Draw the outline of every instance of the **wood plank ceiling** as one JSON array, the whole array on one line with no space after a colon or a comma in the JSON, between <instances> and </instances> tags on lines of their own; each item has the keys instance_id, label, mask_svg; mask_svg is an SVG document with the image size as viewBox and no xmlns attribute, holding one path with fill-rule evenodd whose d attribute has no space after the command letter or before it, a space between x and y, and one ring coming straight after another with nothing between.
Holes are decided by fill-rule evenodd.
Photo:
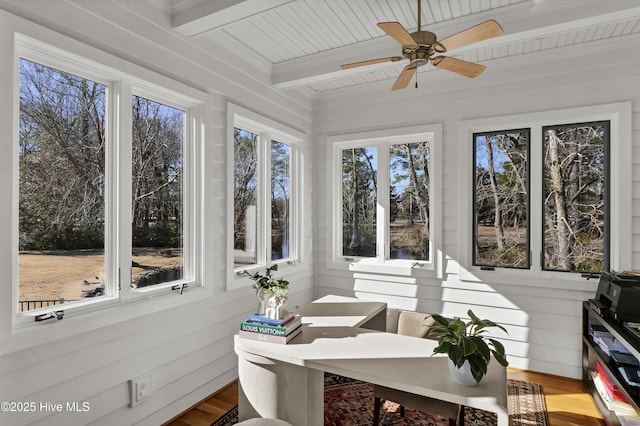
<instances>
[{"instance_id":1,"label":"wood plank ceiling","mask_svg":"<svg viewBox=\"0 0 640 426\"><path fill-rule=\"evenodd\" d=\"M340 64L401 54L399 45L378 28L377 22L398 21L411 32L417 30L417 0L217 0L149 0L170 15L173 29L197 43L221 46L269 74L273 85L283 89L303 87L312 92L323 92L385 80L391 84L406 64L406 60L346 70L340 70ZM496 19L506 31L501 36L452 51L446 55L489 66L492 61L611 38L628 36L640 33L640 3L634 0L615 0L604 2L597 0L422 0L422 28L434 32L441 39L489 19ZM420 72L432 72L438 70L430 64L420 68Z\"/></svg>"}]
</instances>

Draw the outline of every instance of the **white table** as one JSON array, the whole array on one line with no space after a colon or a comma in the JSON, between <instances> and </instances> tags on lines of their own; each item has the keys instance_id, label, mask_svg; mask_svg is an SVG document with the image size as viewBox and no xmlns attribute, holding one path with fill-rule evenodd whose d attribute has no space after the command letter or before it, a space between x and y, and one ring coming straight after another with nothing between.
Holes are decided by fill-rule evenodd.
<instances>
[{"instance_id":1,"label":"white table","mask_svg":"<svg viewBox=\"0 0 640 426\"><path fill-rule=\"evenodd\" d=\"M324 371L330 372L413 393L495 412L498 416L498 425L508 425L506 385L506 369L493 360L490 364L488 372L478 387L466 387L453 383L449 376L446 357L430 355L438 342L350 326L313 326L305 325L302 333L288 344L283 345L244 339L235 336L235 350L239 358L239 421L255 417L268 417L282 419L296 426L323 426ZM350 310L348 303L344 310Z\"/></svg>"},{"instance_id":2,"label":"white table","mask_svg":"<svg viewBox=\"0 0 640 426\"><path fill-rule=\"evenodd\" d=\"M386 331L386 303L380 302L373 302L347 297L331 295L327 295L309 304L304 305L293 312L302 315L302 321L304 325L313 326L348 326L382 331Z\"/></svg>"}]
</instances>

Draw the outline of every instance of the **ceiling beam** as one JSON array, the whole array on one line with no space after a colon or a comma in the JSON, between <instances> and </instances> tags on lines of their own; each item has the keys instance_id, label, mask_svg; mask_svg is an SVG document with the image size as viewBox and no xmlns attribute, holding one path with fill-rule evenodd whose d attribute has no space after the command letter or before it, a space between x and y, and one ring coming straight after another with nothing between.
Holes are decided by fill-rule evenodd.
<instances>
[{"instance_id":1,"label":"ceiling beam","mask_svg":"<svg viewBox=\"0 0 640 426\"><path fill-rule=\"evenodd\" d=\"M445 37L463 30L493 16L501 23L505 31L504 35L452 51L453 56L467 51L545 37L549 35L632 18L640 15L640 9L636 1L620 0L613 2L604 2L593 0L582 0L577 7L575 0L538 1L532 3L526 2L505 8L500 11L495 10L447 22L432 24L429 30ZM364 60L399 55L401 50L398 44L388 37L383 36L372 40L288 61L274 65L272 72L272 85L282 89L287 89L360 73L369 72L388 67L395 67L406 62L385 63L343 70L339 65Z\"/></svg>"},{"instance_id":2,"label":"ceiling beam","mask_svg":"<svg viewBox=\"0 0 640 426\"><path fill-rule=\"evenodd\" d=\"M190 38L199 36L225 25L266 11L289 3L295 0L218 0L206 2L173 15L171 19L173 29Z\"/></svg>"}]
</instances>

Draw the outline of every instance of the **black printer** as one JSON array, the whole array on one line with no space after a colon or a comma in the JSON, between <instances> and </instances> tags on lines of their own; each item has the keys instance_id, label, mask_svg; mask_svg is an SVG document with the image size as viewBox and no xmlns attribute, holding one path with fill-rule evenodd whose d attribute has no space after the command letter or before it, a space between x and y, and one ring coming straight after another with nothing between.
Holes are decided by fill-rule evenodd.
<instances>
[{"instance_id":1,"label":"black printer","mask_svg":"<svg viewBox=\"0 0 640 426\"><path fill-rule=\"evenodd\" d=\"M629 274L610 272L601 272L600 279L595 299L590 299L591 304L598 313L604 317L609 317L620 322L640 322L640 276L633 274Z\"/></svg>"}]
</instances>

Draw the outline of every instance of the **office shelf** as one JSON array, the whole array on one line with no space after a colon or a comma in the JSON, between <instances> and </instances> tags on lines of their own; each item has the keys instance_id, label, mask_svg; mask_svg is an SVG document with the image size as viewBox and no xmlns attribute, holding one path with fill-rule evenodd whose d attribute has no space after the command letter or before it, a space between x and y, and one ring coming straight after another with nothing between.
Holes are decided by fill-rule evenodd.
<instances>
[{"instance_id":1,"label":"office shelf","mask_svg":"<svg viewBox=\"0 0 640 426\"><path fill-rule=\"evenodd\" d=\"M587 389L591 394L607 425L625 425L629 415L615 408L601 396L596 387L594 380L598 363L600 365L613 384L617 386L630 405L635 411L635 416L640 416L640 388L628 384L618 369L619 365L594 340L592 329L594 326L598 328L603 327L613 338L616 343L625 347L636 359L640 360L640 339L625 329L623 325L610 318L605 318L599 315L592 307L590 301L585 301L583 305L582 368L582 379ZM637 422L640 418L633 420Z\"/></svg>"}]
</instances>

